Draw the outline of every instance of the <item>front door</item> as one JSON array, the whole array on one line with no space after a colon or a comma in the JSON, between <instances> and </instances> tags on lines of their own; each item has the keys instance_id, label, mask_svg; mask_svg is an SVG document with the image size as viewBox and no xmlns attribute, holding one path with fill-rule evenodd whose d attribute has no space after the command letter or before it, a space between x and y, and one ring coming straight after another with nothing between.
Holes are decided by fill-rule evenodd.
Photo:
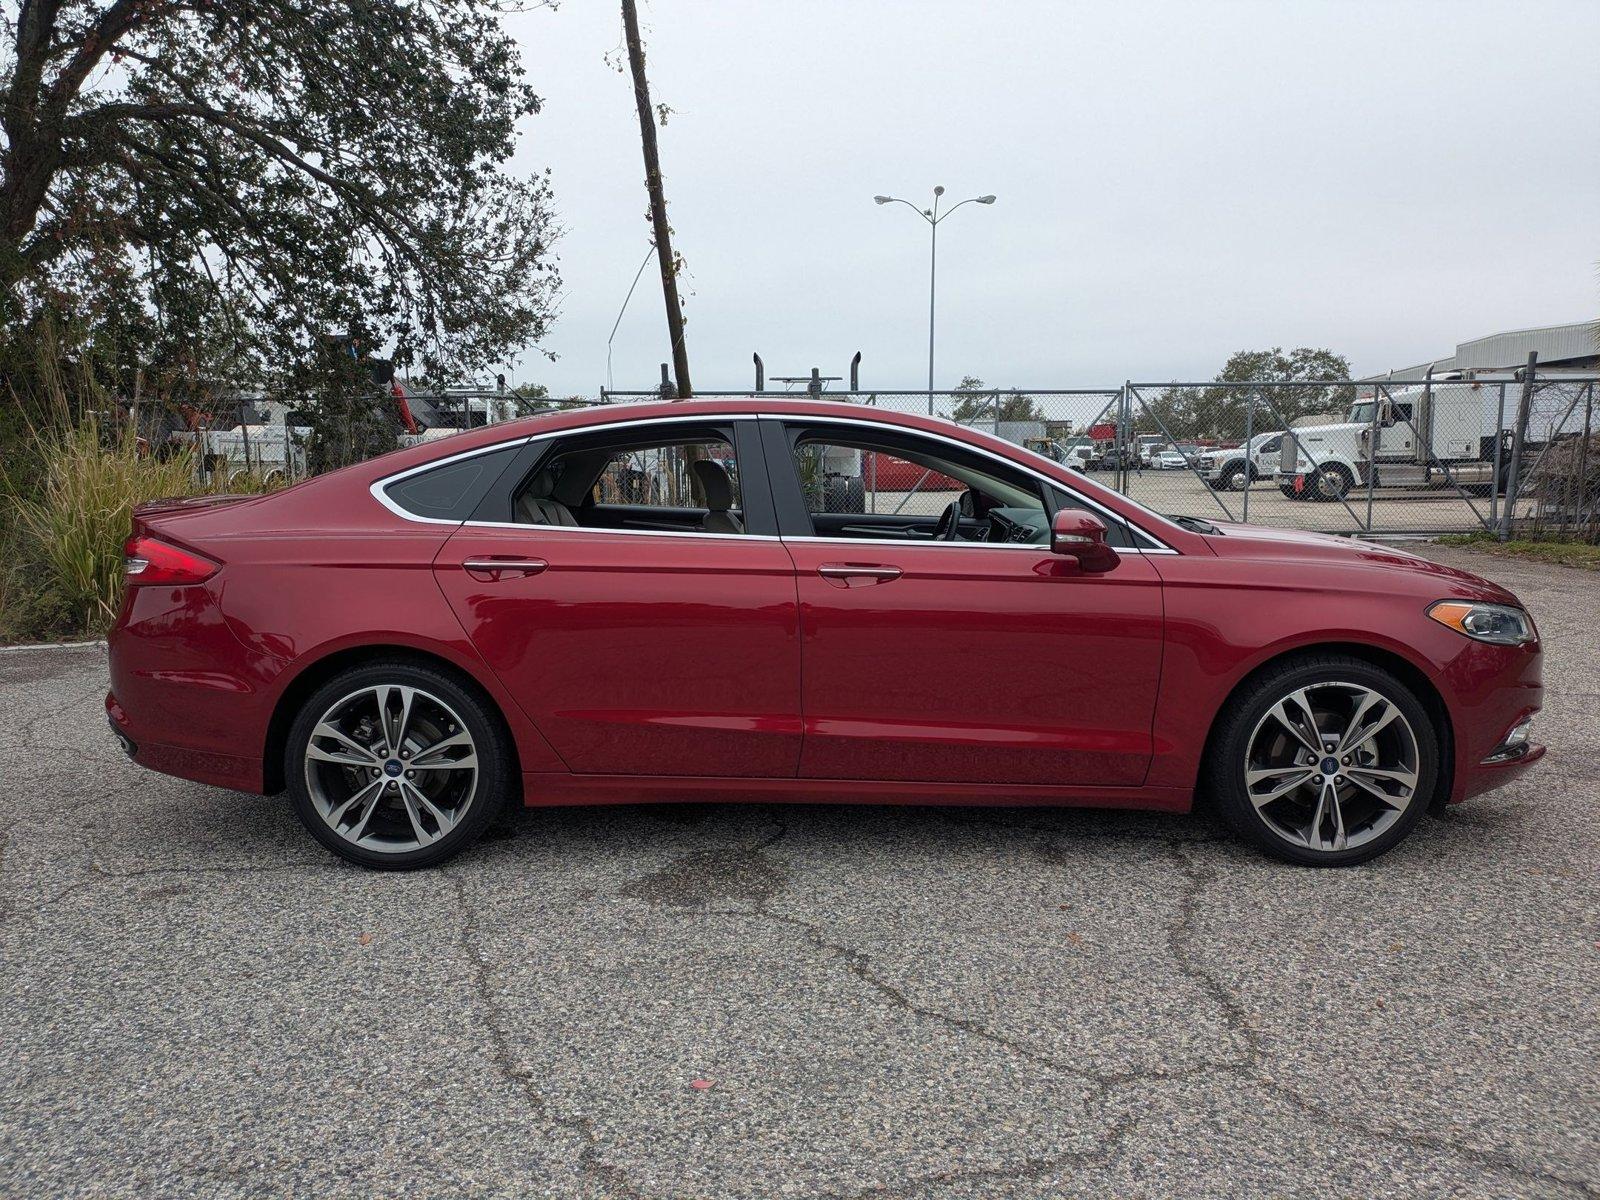
<instances>
[{"instance_id":1,"label":"front door","mask_svg":"<svg viewBox=\"0 0 1600 1200\"><path fill-rule=\"evenodd\" d=\"M802 697L806 734L799 773L809 778L1130 787L1143 782L1152 754L1152 721L1160 669L1163 619L1159 576L1143 554L1129 550L1109 574L1085 574L1071 561L1048 551L1050 515L1069 495L945 438L821 421L769 423L766 451L786 540L796 568L802 636Z\"/></svg>"},{"instance_id":2,"label":"front door","mask_svg":"<svg viewBox=\"0 0 1600 1200\"><path fill-rule=\"evenodd\" d=\"M684 776L794 777L800 746L797 614L793 564L777 537L764 480L742 498L738 422L708 426L662 421L537 445L489 503L488 521L467 522L435 558L435 575L477 650L573 773Z\"/></svg>"}]
</instances>

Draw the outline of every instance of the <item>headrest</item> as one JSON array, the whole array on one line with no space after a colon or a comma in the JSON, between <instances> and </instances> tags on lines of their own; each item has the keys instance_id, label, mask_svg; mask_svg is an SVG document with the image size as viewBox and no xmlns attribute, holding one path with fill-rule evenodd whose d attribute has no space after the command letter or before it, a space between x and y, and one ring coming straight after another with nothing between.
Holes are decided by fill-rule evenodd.
<instances>
[{"instance_id":1,"label":"headrest","mask_svg":"<svg viewBox=\"0 0 1600 1200\"><path fill-rule=\"evenodd\" d=\"M551 497L556 482L554 472L546 468L535 473L528 486L528 493L534 497L541 499L547 499Z\"/></svg>"},{"instance_id":2,"label":"headrest","mask_svg":"<svg viewBox=\"0 0 1600 1200\"><path fill-rule=\"evenodd\" d=\"M733 496L731 480L725 468L715 460L699 459L691 462L691 470L699 487L708 511L726 511L731 508Z\"/></svg>"}]
</instances>

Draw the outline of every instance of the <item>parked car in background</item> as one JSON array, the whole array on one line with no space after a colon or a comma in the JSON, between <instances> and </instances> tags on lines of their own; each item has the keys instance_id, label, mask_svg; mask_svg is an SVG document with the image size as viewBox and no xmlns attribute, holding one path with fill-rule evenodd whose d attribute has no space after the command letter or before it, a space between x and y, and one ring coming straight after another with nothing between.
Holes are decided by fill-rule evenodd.
<instances>
[{"instance_id":1,"label":"parked car in background","mask_svg":"<svg viewBox=\"0 0 1600 1200\"><path fill-rule=\"evenodd\" d=\"M1242 491L1248 484L1273 477L1277 469L1282 435L1281 430L1255 434L1246 446L1229 449L1205 450L1198 458L1198 470L1207 483L1217 491Z\"/></svg>"},{"instance_id":2,"label":"parked car in background","mask_svg":"<svg viewBox=\"0 0 1600 1200\"><path fill-rule=\"evenodd\" d=\"M1149 464L1152 468L1160 470L1168 470L1183 469L1189 465L1188 460L1185 455L1173 447L1153 452Z\"/></svg>"},{"instance_id":3,"label":"parked car in background","mask_svg":"<svg viewBox=\"0 0 1600 1200\"><path fill-rule=\"evenodd\" d=\"M570 410L487 426L331 473L264 497L201 497L140 506L125 550L127 587L109 642L108 720L127 754L148 768L248 793L287 793L306 828L328 850L368 867L409 868L441 863L470 845L506 805L725 799L1111 806L1186 811L1201 793L1243 838L1288 862L1334 866L1366 861L1399 843L1428 811L1499 786L1544 754L1528 735L1542 696L1539 634L1514 595L1488 581L1393 549L1305 533L1161 516L1071 470L983 432L928 418L829 402L755 397ZM862 511L860 489L817 486L827 462L845 473L872 456L909 463L958 491L936 513Z\"/></svg>"}]
</instances>

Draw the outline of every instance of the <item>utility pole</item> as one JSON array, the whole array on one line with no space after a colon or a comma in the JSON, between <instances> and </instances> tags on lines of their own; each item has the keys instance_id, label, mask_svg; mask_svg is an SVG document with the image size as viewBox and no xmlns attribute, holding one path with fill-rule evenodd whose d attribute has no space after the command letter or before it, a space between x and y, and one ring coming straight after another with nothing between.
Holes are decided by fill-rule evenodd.
<instances>
[{"instance_id":1,"label":"utility pole","mask_svg":"<svg viewBox=\"0 0 1600 1200\"><path fill-rule=\"evenodd\" d=\"M679 398L689 398L692 393L682 314L676 279L676 262L672 251L656 137L655 117L652 107L637 17L635 0L621 0L626 41L640 126L652 225L664 296L672 356Z\"/></svg>"}]
</instances>

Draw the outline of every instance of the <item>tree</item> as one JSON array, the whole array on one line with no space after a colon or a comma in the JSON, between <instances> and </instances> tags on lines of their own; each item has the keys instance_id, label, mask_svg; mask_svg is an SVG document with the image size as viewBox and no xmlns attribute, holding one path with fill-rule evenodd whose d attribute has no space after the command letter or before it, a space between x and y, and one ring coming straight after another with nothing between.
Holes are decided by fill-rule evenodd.
<instances>
[{"instance_id":1,"label":"tree","mask_svg":"<svg viewBox=\"0 0 1600 1200\"><path fill-rule=\"evenodd\" d=\"M342 467L394 450L402 428L394 398L374 374L372 361L361 356L358 348L345 338L322 338L313 354L296 368L291 383L292 393L307 412L311 431L307 446L307 467L313 475Z\"/></svg>"},{"instance_id":2,"label":"tree","mask_svg":"<svg viewBox=\"0 0 1600 1200\"><path fill-rule=\"evenodd\" d=\"M1328 386L1330 381L1348 380L1351 372L1346 358L1329 350L1301 347L1285 353L1280 347L1257 351L1242 350L1232 354L1209 387L1167 387L1147 405L1174 438L1240 437L1246 428L1245 408L1252 399L1261 396L1250 426L1262 433L1308 415L1347 408L1355 393L1352 385ZM1254 389L1240 384L1270 382L1300 385Z\"/></svg>"},{"instance_id":3,"label":"tree","mask_svg":"<svg viewBox=\"0 0 1600 1200\"><path fill-rule=\"evenodd\" d=\"M1016 391L1004 393L994 389L988 389L979 377L965 376L954 392L956 399L952 414L954 421L965 424L980 422L1018 422L1043 421L1046 416L1032 397Z\"/></svg>"},{"instance_id":4,"label":"tree","mask_svg":"<svg viewBox=\"0 0 1600 1200\"><path fill-rule=\"evenodd\" d=\"M0 329L17 329L47 311L66 313L93 334L116 326L125 342L181 341L228 309L239 341L264 363L278 353L308 356L319 333L344 333L448 375L498 362L544 335L557 282L548 247L554 231L547 180L506 177L517 121L540 108L491 0L0 0Z\"/></svg>"}]
</instances>

